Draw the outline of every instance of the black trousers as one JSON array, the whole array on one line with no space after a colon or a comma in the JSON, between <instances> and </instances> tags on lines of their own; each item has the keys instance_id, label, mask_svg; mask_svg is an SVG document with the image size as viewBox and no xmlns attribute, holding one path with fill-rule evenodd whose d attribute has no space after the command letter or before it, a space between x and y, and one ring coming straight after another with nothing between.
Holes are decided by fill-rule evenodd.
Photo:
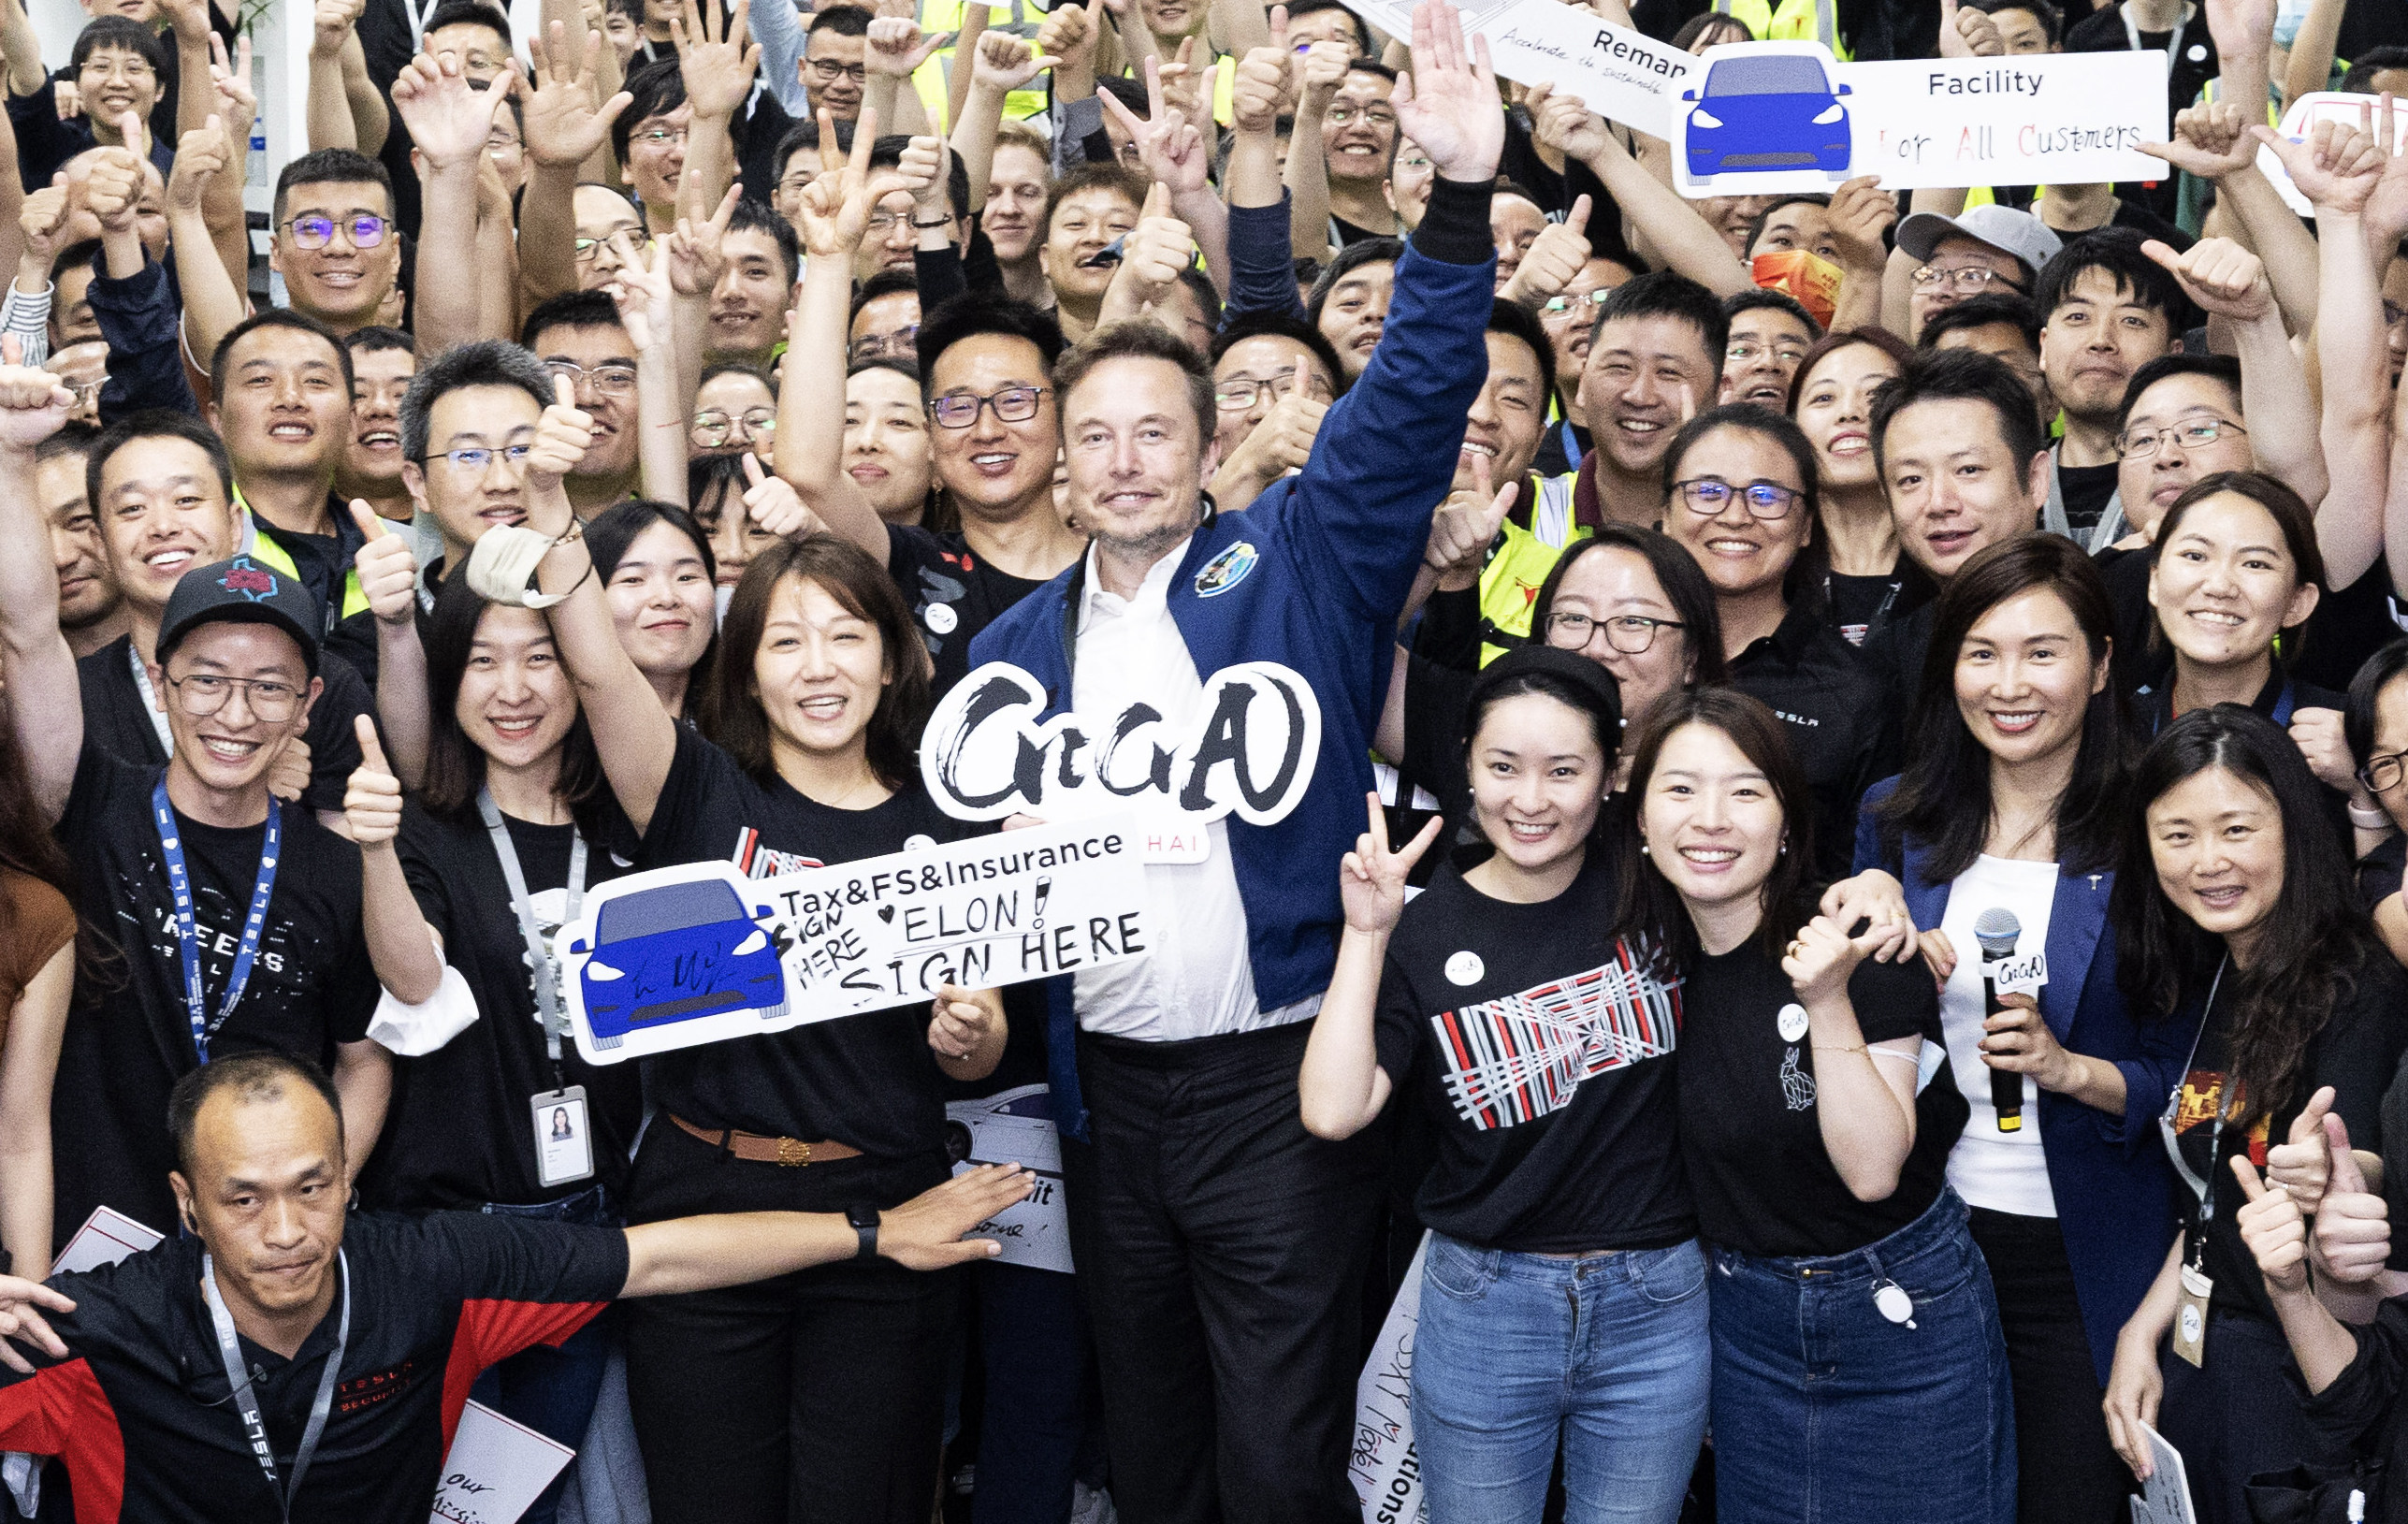
<instances>
[{"instance_id":1,"label":"black trousers","mask_svg":"<svg viewBox=\"0 0 2408 1524\"><path fill-rule=\"evenodd\" d=\"M1297 1079L1311 1023L1270 1030L1163 1044L1081 1035L1079 1057L1094 1146L1065 1145L1074 1255L1096 1338L1113 1500L1126 1524L1354 1524L1362 1516L1346 1473L1356 1386L1362 1357L1361 1294L1383 1191L1382 1150L1374 1132L1335 1144L1313 1139L1301 1125Z\"/></svg>"},{"instance_id":2,"label":"black trousers","mask_svg":"<svg viewBox=\"0 0 2408 1524\"><path fill-rule=\"evenodd\" d=\"M824 1266L741 1287L625 1302L630 1404L647 1474L653 1518L667 1524L928 1524L936 1495L948 1357L960 1289L957 1270L923 1275L885 1261ZM791 1168L736 1159L659 1118L646 1134L629 1183L631 1224L705 1212L841 1210L863 1202L891 1207L946 1178L944 1156L904 1162L859 1158Z\"/></svg>"},{"instance_id":3,"label":"black trousers","mask_svg":"<svg viewBox=\"0 0 2408 1524\"><path fill-rule=\"evenodd\" d=\"M2250 1524L2243 1485L2251 1475L2301 1464L2327 1465L2346 1462L2347 1453L2321 1443L2306 1419L2301 1396L2304 1386L2280 1326L2241 1310L2212 1309L2204 1344L2205 1367L2198 1369L2172 1354L2169 1342L2160 1349L2160 1368L2165 1385L2156 1428L2183 1457L2185 1475L2199 1524Z\"/></svg>"},{"instance_id":4,"label":"black trousers","mask_svg":"<svg viewBox=\"0 0 2408 1524\"><path fill-rule=\"evenodd\" d=\"M1989 1265L2007 1346L2016 1424L2019 1524L2128 1524L2126 1497L2135 1485L2131 1473L2111 1444L2105 1422L2103 1400L2057 1220L1973 1209L1970 1213L1970 1231Z\"/></svg>"}]
</instances>

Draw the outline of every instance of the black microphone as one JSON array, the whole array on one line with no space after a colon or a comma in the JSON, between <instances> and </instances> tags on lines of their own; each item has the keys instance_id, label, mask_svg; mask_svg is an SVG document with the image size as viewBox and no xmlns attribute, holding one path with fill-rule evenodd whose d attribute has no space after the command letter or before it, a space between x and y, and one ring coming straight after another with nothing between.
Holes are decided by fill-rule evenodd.
<instances>
[{"instance_id":1,"label":"black microphone","mask_svg":"<svg viewBox=\"0 0 2408 1524\"><path fill-rule=\"evenodd\" d=\"M2019 919L2007 908L1994 907L1979 913L1972 928L1982 955L1982 984L1985 1018L2006 1010L1997 994L1995 965L2014 954L2021 931ZM2023 1125L2024 1076L1993 1066L1990 1078L1998 1130L2003 1133L2019 1132Z\"/></svg>"}]
</instances>

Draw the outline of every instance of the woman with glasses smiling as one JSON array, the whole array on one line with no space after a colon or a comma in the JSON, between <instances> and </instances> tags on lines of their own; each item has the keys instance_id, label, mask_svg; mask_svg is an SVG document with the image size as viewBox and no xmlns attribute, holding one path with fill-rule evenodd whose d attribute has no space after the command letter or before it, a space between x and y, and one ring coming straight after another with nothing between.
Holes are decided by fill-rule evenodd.
<instances>
[{"instance_id":1,"label":"woman with glasses smiling","mask_svg":"<svg viewBox=\"0 0 2408 1524\"><path fill-rule=\"evenodd\" d=\"M694 401L689 434L692 453L698 456L734 455L748 451L766 463L770 459L777 417L776 385L770 377L751 366L730 362L711 365L703 370Z\"/></svg>"}]
</instances>

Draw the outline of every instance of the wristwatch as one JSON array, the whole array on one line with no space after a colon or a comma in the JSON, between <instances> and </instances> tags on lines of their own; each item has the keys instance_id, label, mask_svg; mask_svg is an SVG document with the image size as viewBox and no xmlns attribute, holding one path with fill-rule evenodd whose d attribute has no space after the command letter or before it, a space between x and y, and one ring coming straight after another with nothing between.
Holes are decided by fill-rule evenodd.
<instances>
[{"instance_id":1,"label":"wristwatch","mask_svg":"<svg viewBox=\"0 0 2408 1524\"><path fill-rule=\"evenodd\" d=\"M861 1262L873 1261L878 1257L878 1240L880 1213L875 1206L856 1205L846 1212L847 1220L856 1230L860 1243L854 1260Z\"/></svg>"}]
</instances>

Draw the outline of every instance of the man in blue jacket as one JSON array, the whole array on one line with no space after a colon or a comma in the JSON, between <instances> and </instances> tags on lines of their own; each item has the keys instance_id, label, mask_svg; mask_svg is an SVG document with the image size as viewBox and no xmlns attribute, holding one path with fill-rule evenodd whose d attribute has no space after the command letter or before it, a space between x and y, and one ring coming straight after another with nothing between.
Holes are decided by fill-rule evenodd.
<instances>
[{"instance_id":1,"label":"man in blue jacket","mask_svg":"<svg viewBox=\"0 0 2408 1524\"><path fill-rule=\"evenodd\" d=\"M1082 561L1007 613L973 643L971 675L932 720L928 770L941 803L958 813L1070 816L1113 801L1139 811L1147 839L1150 958L1056 981L1052 1037L1057 1115L1071 1139L1073 1244L1100 1355L1115 1502L1130 1524L1344 1520L1360 1517L1346 1476L1364 1270L1383 1179L1377 1142L1323 1143L1301 1127L1296 1081L1311 1022L1332 969L1341 914L1335 872L1360 828L1371 736L1397 629L1483 378L1494 273L1487 209L1504 129L1484 42L1469 55L1452 6L1427 0L1414 10L1414 78L1394 95L1401 129L1429 154L1439 174L1429 210L1400 265L1385 336L1362 379L1326 416L1309 463L1240 513L1217 514L1202 490L1214 468L1212 384L1199 356L1158 328L1130 324L1098 332L1055 370L1073 511L1095 540ZM980 769L979 757L1043 760Z\"/></svg>"}]
</instances>

